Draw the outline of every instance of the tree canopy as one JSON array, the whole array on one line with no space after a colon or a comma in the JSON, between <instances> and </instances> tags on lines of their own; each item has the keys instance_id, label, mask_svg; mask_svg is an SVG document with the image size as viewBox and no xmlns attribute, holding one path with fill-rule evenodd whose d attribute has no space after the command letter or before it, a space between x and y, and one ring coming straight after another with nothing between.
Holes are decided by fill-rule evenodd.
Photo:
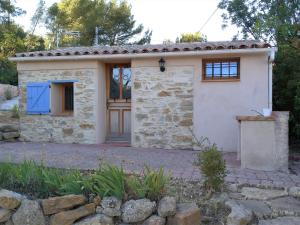
<instances>
[{"instance_id":1,"label":"tree canopy","mask_svg":"<svg viewBox=\"0 0 300 225\"><path fill-rule=\"evenodd\" d=\"M20 9L14 6L11 1L5 0L0 0L0 83L8 83L16 85L18 81L17 80L17 72L15 63L8 60L8 57L13 55L17 52L29 51L44 50L44 42L43 38L26 32L19 25L15 24L12 18L19 15L24 12Z\"/></svg>"},{"instance_id":2,"label":"tree canopy","mask_svg":"<svg viewBox=\"0 0 300 225\"><path fill-rule=\"evenodd\" d=\"M274 66L273 85L273 109L290 111L290 141L295 142L300 141L300 53L300 41L299 37L300 27L300 0L222 0L219 4L219 8L224 9L225 13L223 14L224 28L230 23L235 25L240 29L240 33L236 34L235 38L240 38L241 35L243 39L251 38L268 42L278 47Z\"/></svg>"},{"instance_id":3,"label":"tree canopy","mask_svg":"<svg viewBox=\"0 0 300 225\"><path fill-rule=\"evenodd\" d=\"M176 43L191 42L206 42L207 39L206 36L205 36L198 31L199 32L191 33L182 33L181 36L176 38Z\"/></svg>"},{"instance_id":4,"label":"tree canopy","mask_svg":"<svg viewBox=\"0 0 300 225\"><path fill-rule=\"evenodd\" d=\"M46 21L47 26L50 32L49 37L53 45L56 42L57 34L63 31L80 31L80 36L79 38L66 35L62 36L60 40L60 45L63 46L74 45L74 44L87 46L94 44L95 34L95 28L99 27L99 38L98 43L105 45L120 45L130 43L140 43L138 44L150 43L152 32L148 30L142 34L144 29L142 24L137 25L131 12L131 6L125 1L85 0L62 0L58 3L54 3L48 10L48 13Z\"/></svg>"}]
</instances>

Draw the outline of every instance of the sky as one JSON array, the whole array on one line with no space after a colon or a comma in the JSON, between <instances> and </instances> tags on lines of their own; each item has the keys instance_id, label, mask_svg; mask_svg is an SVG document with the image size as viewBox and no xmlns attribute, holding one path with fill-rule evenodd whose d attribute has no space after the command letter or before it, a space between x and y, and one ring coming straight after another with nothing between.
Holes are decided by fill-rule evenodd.
<instances>
[{"instance_id":1,"label":"sky","mask_svg":"<svg viewBox=\"0 0 300 225\"><path fill-rule=\"evenodd\" d=\"M237 33L237 28L231 25L225 29L222 29L222 20L221 16L222 12L220 9L216 11L219 0L127 0L132 6L132 13L138 24L142 23L146 29L149 29L153 31L151 43L153 44L160 43L167 39L173 41L182 33L193 32L200 31L201 27L204 28L200 32L207 36L208 41L222 41L231 40L233 36ZM30 19L34 13L37 6L38 0L16 0L17 5L27 12L25 15L16 18L16 22L22 25L27 31L30 27ZM44 35L47 31L42 27L38 27L36 34ZM46 5L49 6L59 0L46 0ZM208 19L213 13L213 15L206 25L204 27L203 26Z\"/></svg>"}]
</instances>

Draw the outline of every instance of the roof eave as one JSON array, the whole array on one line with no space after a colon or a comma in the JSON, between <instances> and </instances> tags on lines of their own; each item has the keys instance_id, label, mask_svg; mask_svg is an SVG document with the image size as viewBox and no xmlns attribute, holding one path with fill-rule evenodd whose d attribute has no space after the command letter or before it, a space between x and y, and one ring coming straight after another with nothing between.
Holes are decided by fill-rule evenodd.
<instances>
[{"instance_id":1,"label":"roof eave","mask_svg":"<svg viewBox=\"0 0 300 225\"><path fill-rule=\"evenodd\" d=\"M174 52L168 52L146 53L140 53L118 54L114 54L92 55L85 55L63 56L45 56L37 57L39 56L31 57L10 57L9 60L16 62L44 61L57 61L80 60L97 60L120 59L130 59L143 58L166 57L176 57L199 56L211 55L234 54L249 54L260 53L273 52L277 51L277 48L250 48L252 49L246 48L248 49L235 49L213 50L198 51Z\"/></svg>"}]
</instances>

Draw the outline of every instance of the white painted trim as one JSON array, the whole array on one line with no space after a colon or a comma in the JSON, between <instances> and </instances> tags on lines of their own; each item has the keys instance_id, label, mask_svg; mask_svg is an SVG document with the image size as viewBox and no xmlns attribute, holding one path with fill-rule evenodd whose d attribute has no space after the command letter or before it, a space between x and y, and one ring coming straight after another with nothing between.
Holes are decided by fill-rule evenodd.
<instances>
[{"instance_id":1,"label":"white painted trim","mask_svg":"<svg viewBox=\"0 0 300 225\"><path fill-rule=\"evenodd\" d=\"M16 62L42 61L50 61L73 60L98 60L121 59L131 59L142 58L165 57L173 57L196 56L214 55L227 54L245 54L266 53L273 52L277 48L260 48L258 49L236 49L214 50L199 51L175 52L170 52L148 53L135 53L123 54L91 55L87 55L65 56L43 56L29 57L31 56L25 57L10 57L9 60Z\"/></svg>"}]
</instances>

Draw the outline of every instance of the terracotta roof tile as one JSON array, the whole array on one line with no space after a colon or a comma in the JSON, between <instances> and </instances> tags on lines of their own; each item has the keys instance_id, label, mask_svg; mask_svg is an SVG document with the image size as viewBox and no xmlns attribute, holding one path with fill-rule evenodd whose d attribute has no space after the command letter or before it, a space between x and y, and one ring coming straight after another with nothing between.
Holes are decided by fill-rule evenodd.
<instances>
[{"instance_id":1,"label":"terracotta roof tile","mask_svg":"<svg viewBox=\"0 0 300 225\"><path fill-rule=\"evenodd\" d=\"M263 42L257 41L249 40L247 41L236 41L214 42L200 42L186 43L166 44L162 44L134 45L112 46L102 46L80 47L72 47L52 50L20 53L15 54L14 58L23 57L40 57L53 56L57 57L62 56L85 55L89 55L114 54L126 54L135 53L133 54L141 53L145 54L149 53L170 52L198 51L220 50L229 49L236 49L259 48L267 48L272 47L268 44Z\"/></svg>"}]
</instances>

